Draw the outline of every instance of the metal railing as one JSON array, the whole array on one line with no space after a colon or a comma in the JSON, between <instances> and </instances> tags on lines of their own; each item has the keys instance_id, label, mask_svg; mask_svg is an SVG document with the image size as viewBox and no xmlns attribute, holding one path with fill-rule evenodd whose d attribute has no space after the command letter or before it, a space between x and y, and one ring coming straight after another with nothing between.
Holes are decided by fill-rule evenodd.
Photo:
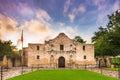
<instances>
[{"instance_id":1,"label":"metal railing","mask_svg":"<svg viewBox=\"0 0 120 80\"><path fill-rule=\"evenodd\" d=\"M10 68L0 67L0 77L1 75L0 80L6 80L8 78L13 77L19 75L23 75L21 74L27 73L38 70L60 70L58 69L67 70L65 69L72 70L70 69L74 70L72 69L81 70L88 70L93 72L97 72L98 73L103 74L114 77L119 79L120 77L120 73L119 75L120 71L120 70L116 71L108 70L104 69L106 68L100 67L100 69L98 65L89 64L88 66L87 64L85 65L78 64L70 65L70 64L65 66L64 68L59 68L57 64L51 64L47 65L43 64L39 64L37 65L33 65L30 67L22 66L24 67L14 67ZM11 73L11 75L14 74L14 76L10 76ZM8 75L9 73L9 77Z\"/></svg>"}]
</instances>

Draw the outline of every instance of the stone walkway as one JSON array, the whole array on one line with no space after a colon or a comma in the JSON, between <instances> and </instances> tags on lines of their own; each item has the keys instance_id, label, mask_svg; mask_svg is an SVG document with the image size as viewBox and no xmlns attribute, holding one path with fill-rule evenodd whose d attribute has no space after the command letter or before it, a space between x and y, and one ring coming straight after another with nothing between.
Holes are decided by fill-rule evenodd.
<instances>
[{"instance_id":1,"label":"stone walkway","mask_svg":"<svg viewBox=\"0 0 120 80\"><path fill-rule=\"evenodd\" d=\"M87 69L90 71L95 72L109 76L116 78L120 77L119 76L119 72L117 71L112 70L108 70L97 68L93 68L95 69Z\"/></svg>"},{"instance_id":2,"label":"stone walkway","mask_svg":"<svg viewBox=\"0 0 120 80\"><path fill-rule=\"evenodd\" d=\"M38 70L36 69L31 70L31 68L24 68L23 71L22 70L22 68L18 67L20 68L14 68L6 70L3 70L3 75L2 80L6 80L6 79L14 77L20 75L22 75L22 72L25 74L26 73L28 73L34 70ZM0 76L0 80L1 80L1 78ZM1 76L1 73L0 75Z\"/></svg>"},{"instance_id":3,"label":"stone walkway","mask_svg":"<svg viewBox=\"0 0 120 80\"><path fill-rule=\"evenodd\" d=\"M4 70L4 72L3 72L3 79L2 80L5 80L12 77L18 76L17 76L22 74L22 68L19 67L19 68L12 68L12 69ZM113 77L118 78L118 71L106 70L105 69L102 69L102 70L98 68L94 68L94 69L86 69L93 72L97 72L98 73L104 74L105 75ZM33 70L32 68L25 68L23 69L24 75L25 73L28 73L32 71L38 70L38 68L34 68ZM1 75L0 76L1 76ZM1 79L0 80L1 80Z\"/></svg>"}]
</instances>

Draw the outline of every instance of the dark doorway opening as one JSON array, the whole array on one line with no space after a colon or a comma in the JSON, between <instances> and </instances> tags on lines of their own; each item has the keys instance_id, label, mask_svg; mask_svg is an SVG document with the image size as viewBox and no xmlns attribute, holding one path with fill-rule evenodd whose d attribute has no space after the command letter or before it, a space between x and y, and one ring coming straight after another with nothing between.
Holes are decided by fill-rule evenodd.
<instances>
[{"instance_id":1,"label":"dark doorway opening","mask_svg":"<svg viewBox=\"0 0 120 80\"><path fill-rule=\"evenodd\" d=\"M15 67L15 58L12 58L12 67Z\"/></svg>"},{"instance_id":2,"label":"dark doorway opening","mask_svg":"<svg viewBox=\"0 0 120 80\"><path fill-rule=\"evenodd\" d=\"M59 57L58 62L58 67L60 68L64 68L65 66L65 58L63 57Z\"/></svg>"}]
</instances>

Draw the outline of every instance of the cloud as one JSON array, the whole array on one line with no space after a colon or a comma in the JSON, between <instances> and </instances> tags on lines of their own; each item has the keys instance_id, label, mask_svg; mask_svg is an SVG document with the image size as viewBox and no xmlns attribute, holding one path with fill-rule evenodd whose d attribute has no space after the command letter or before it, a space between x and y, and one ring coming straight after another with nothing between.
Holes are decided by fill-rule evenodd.
<instances>
[{"instance_id":1,"label":"cloud","mask_svg":"<svg viewBox=\"0 0 120 80\"><path fill-rule=\"evenodd\" d=\"M25 16L29 16L27 17L32 16L34 15L34 12L30 6L29 6L25 3L20 3L16 6L17 9L16 10L21 14L19 15Z\"/></svg>"},{"instance_id":2,"label":"cloud","mask_svg":"<svg viewBox=\"0 0 120 80\"><path fill-rule=\"evenodd\" d=\"M78 8L78 12L81 12L83 13L87 10L86 9L84 5L80 5Z\"/></svg>"},{"instance_id":3,"label":"cloud","mask_svg":"<svg viewBox=\"0 0 120 80\"><path fill-rule=\"evenodd\" d=\"M96 23L99 24L105 23L104 22L105 16L106 18L108 14L107 13L107 12L102 13L102 12L99 14L98 14Z\"/></svg>"},{"instance_id":4,"label":"cloud","mask_svg":"<svg viewBox=\"0 0 120 80\"><path fill-rule=\"evenodd\" d=\"M54 32L49 23L41 21L42 20L37 19L33 19L29 21L27 21L19 27L22 28L24 31L24 46L27 46L29 42L30 43L44 43L45 40L51 37L49 36L53 34L51 33L55 33Z\"/></svg>"},{"instance_id":5,"label":"cloud","mask_svg":"<svg viewBox=\"0 0 120 80\"><path fill-rule=\"evenodd\" d=\"M56 24L57 29L52 28L52 32L53 30L52 35L53 37L52 38L56 37L59 33L66 33L64 34L68 35L68 38L69 36L72 40L78 33L77 34L78 30L77 32L78 28L77 26L71 26L64 24L66 23L60 23L60 24L59 26L59 22L57 26ZM60 25L62 24L62 26Z\"/></svg>"},{"instance_id":6,"label":"cloud","mask_svg":"<svg viewBox=\"0 0 120 80\"><path fill-rule=\"evenodd\" d=\"M1 32L7 34L7 32L10 33L14 32L17 25L17 23L14 19L7 17L4 16L0 14L0 28L1 26L0 30L3 31Z\"/></svg>"},{"instance_id":7,"label":"cloud","mask_svg":"<svg viewBox=\"0 0 120 80\"><path fill-rule=\"evenodd\" d=\"M76 16L75 14L69 14L68 16L70 20L70 22L73 22Z\"/></svg>"},{"instance_id":8,"label":"cloud","mask_svg":"<svg viewBox=\"0 0 120 80\"><path fill-rule=\"evenodd\" d=\"M24 46L27 46L29 42L30 43L44 43L44 41L50 39L51 36L49 35L51 35L55 32L54 31L50 25L49 21L53 20L52 19L48 13L43 9L38 9L40 10L36 10L35 15L36 18L32 19L28 21L26 21L19 27L24 30Z\"/></svg>"},{"instance_id":9,"label":"cloud","mask_svg":"<svg viewBox=\"0 0 120 80\"><path fill-rule=\"evenodd\" d=\"M0 15L0 23L1 27L0 28L0 32L2 33L2 37L4 37L1 39L8 40L12 40L12 43L13 41L15 46L16 44L18 48L21 49L21 45L18 45L19 42L21 37L21 31L23 28L23 32L24 44L23 46L26 47L28 46L28 43L44 43L45 40L53 39L55 37L60 33L63 32L67 35L72 39L77 35L77 27L68 26L63 23L59 23L58 26L60 26L57 30L52 27L49 22L45 21L47 22L44 21L44 22L39 19L33 19L29 21L25 21L21 26L20 25L18 29L17 24L17 22L13 19L6 17L2 15ZM12 26L6 27L4 26L7 26L8 24ZM1 33L0 36L1 38ZM10 30L12 31L9 31Z\"/></svg>"},{"instance_id":10,"label":"cloud","mask_svg":"<svg viewBox=\"0 0 120 80\"><path fill-rule=\"evenodd\" d=\"M22 26L22 28L34 33L38 33L47 32L47 30L49 30L47 25L38 20L32 20L30 21L26 21Z\"/></svg>"},{"instance_id":11,"label":"cloud","mask_svg":"<svg viewBox=\"0 0 120 80\"><path fill-rule=\"evenodd\" d=\"M24 32L23 34L24 38L24 45L23 45L24 47L28 46L28 43L44 43L45 40L53 39L55 37L60 33L63 32L69 36L71 38L73 38L76 34L77 31L75 30L77 30L74 26L74 28L70 26L67 26L63 23L62 22L58 23L58 26L60 26L57 30L52 27L49 21L50 19L51 21L51 18L47 12L43 10L41 11L40 11L42 14L39 13L40 17L37 14L36 16L37 18L27 21L24 22L21 26L17 27L17 23L14 19L7 17L6 17L2 15L0 17L0 23L2 27L0 28L0 32L2 32L2 36L4 40L11 40L15 43L13 44L18 46L18 43L20 40L21 36L21 32L22 28ZM19 47L17 48L21 48L20 46L21 46L20 44ZM44 18L46 19L44 21L43 17ZM41 17L42 19L40 19ZM46 16L47 14L47 17ZM46 20L47 19L47 22Z\"/></svg>"},{"instance_id":12,"label":"cloud","mask_svg":"<svg viewBox=\"0 0 120 80\"><path fill-rule=\"evenodd\" d=\"M62 12L66 13L68 10L71 4L72 4L70 0L67 0L64 5L64 11Z\"/></svg>"},{"instance_id":13,"label":"cloud","mask_svg":"<svg viewBox=\"0 0 120 80\"><path fill-rule=\"evenodd\" d=\"M95 0L92 1L95 6L98 6L98 9L102 9L99 7L103 7L103 6L108 4L109 2L110 1L102 0L96 0L94 1Z\"/></svg>"},{"instance_id":14,"label":"cloud","mask_svg":"<svg viewBox=\"0 0 120 80\"><path fill-rule=\"evenodd\" d=\"M100 3L104 3L106 1L104 0L96 0L91 2L95 3L93 4L97 6L100 5L100 4L103 5Z\"/></svg>"},{"instance_id":15,"label":"cloud","mask_svg":"<svg viewBox=\"0 0 120 80\"><path fill-rule=\"evenodd\" d=\"M97 0L99 2L96 2L96 5L98 5L98 14L96 23L99 25L100 24L104 25L105 27L107 23L108 23L106 19L107 19L107 15L110 15L117 10L120 9L120 5L119 7L120 3L119 0L117 0L112 4L113 6L109 8L108 6L107 8L107 6L109 2L108 3L104 1L106 0L99 0L101 1ZM101 5L100 2L101 3L103 3L102 7ZM104 2L105 2L105 3L104 4ZM101 7L100 8L100 6L101 6Z\"/></svg>"},{"instance_id":16,"label":"cloud","mask_svg":"<svg viewBox=\"0 0 120 80\"><path fill-rule=\"evenodd\" d=\"M116 0L114 4L113 5L112 10L115 11L119 9L120 9L120 1L118 0Z\"/></svg>"},{"instance_id":17,"label":"cloud","mask_svg":"<svg viewBox=\"0 0 120 80\"><path fill-rule=\"evenodd\" d=\"M17 44L17 40L19 39L19 28L17 26L18 23L13 19L9 17L7 17L3 15L0 14L0 39L3 40L10 40L14 43L12 44L15 45Z\"/></svg>"},{"instance_id":18,"label":"cloud","mask_svg":"<svg viewBox=\"0 0 120 80\"><path fill-rule=\"evenodd\" d=\"M86 7L82 4L80 4L76 9L76 7L72 9L72 10L68 15L69 20L70 18L70 22L74 22L75 19L78 14L81 13L81 14L85 12L86 12Z\"/></svg>"},{"instance_id":19,"label":"cloud","mask_svg":"<svg viewBox=\"0 0 120 80\"><path fill-rule=\"evenodd\" d=\"M111 0L84 0L87 2L85 4L88 6L93 6L98 9L94 9L100 11L101 11L101 10L106 8L107 5L108 7L108 5L110 1Z\"/></svg>"},{"instance_id":20,"label":"cloud","mask_svg":"<svg viewBox=\"0 0 120 80\"><path fill-rule=\"evenodd\" d=\"M77 35L77 31L76 27L72 27L68 26L67 28L66 26L65 33L69 35L69 37L73 38L72 39Z\"/></svg>"},{"instance_id":21,"label":"cloud","mask_svg":"<svg viewBox=\"0 0 120 80\"><path fill-rule=\"evenodd\" d=\"M50 15L47 13L48 12L42 9L39 9L36 14L36 17L41 20L48 21L52 20L51 19Z\"/></svg>"},{"instance_id":22,"label":"cloud","mask_svg":"<svg viewBox=\"0 0 120 80\"><path fill-rule=\"evenodd\" d=\"M9 17L3 16L5 15L0 14L0 39L5 40L12 40L12 41L14 45L18 45L18 43L21 37L21 31L23 28L24 32L24 46L26 46L29 44L27 43L43 42L48 38L50 38L50 34L51 36L54 32L54 31L51 27L49 23L48 23L51 19L50 15L44 10L42 9L37 10L39 11L33 12L36 13L36 18L32 19L28 21L27 20L21 24L18 28L18 22L15 20ZM31 12L31 10L29 11L28 7L24 8L26 7L21 8L23 7L20 8L25 10L21 11L21 14L25 13L26 14L25 12ZM29 13L27 14L29 15Z\"/></svg>"},{"instance_id":23,"label":"cloud","mask_svg":"<svg viewBox=\"0 0 120 80\"><path fill-rule=\"evenodd\" d=\"M110 13L115 11L119 9L120 8L119 4L120 6L120 1L118 0L114 0L116 1L112 2L108 0L107 1L105 0L97 0L93 1L93 3L96 7L97 5L98 11L104 11L108 12L106 11L110 12ZM107 7L110 6L112 7ZM111 4L112 4L112 5L111 6Z\"/></svg>"},{"instance_id":24,"label":"cloud","mask_svg":"<svg viewBox=\"0 0 120 80\"><path fill-rule=\"evenodd\" d=\"M8 0L1 0L0 5L0 10L2 11L6 11L7 12L11 9L13 10L17 7L14 5L17 5Z\"/></svg>"},{"instance_id":25,"label":"cloud","mask_svg":"<svg viewBox=\"0 0 120 80\"><path fill-rule=\"evenodd\" d=\"M57 24L61 27L62 27L66 24L61 22L60 22Z\"/></svg>"},{"instance_id":26,"label":"cloud","mask_svg":"<svg viewBox=\"0 0 120 80\"><path fill-rule=\"evenodd\" d=\"M44 43L45 40L53 39L55 37L60 33L63 32L67 34L70 38L72 38L77 34L76 31L77 33L76 29L77 30L74 26L74 28L69 26L65 27L66 25L63 23L58 24L59 27L60 25L60 27L57 28L57 30L52 27L49 25L48 26L49 22L48 24L47 21L45 25L42 21L35 19L36 20L27 21L20 27L24 29L24 42L26 47L28 43ZM61 24L62 26L61 28Z\"/></svg>"}]
</instances>

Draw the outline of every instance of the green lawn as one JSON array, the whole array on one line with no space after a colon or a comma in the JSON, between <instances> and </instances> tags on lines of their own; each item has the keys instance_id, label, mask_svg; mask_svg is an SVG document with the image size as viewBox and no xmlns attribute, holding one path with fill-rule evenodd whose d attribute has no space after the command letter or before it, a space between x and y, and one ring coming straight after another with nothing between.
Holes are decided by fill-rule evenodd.
<instances>
[{"instance_id":1,"label":"green lawn","mask_svg":"<svg viewBox=\"0 0 120 80\"><path fill-rule=\"evenodd\" d=\"M103 75L93 72L92 72L85 70L38 70L40 71L35 71L30 73L21 75L13 78L7 80L119 80L117 79Z\"/></svg>"}]
</instances>

